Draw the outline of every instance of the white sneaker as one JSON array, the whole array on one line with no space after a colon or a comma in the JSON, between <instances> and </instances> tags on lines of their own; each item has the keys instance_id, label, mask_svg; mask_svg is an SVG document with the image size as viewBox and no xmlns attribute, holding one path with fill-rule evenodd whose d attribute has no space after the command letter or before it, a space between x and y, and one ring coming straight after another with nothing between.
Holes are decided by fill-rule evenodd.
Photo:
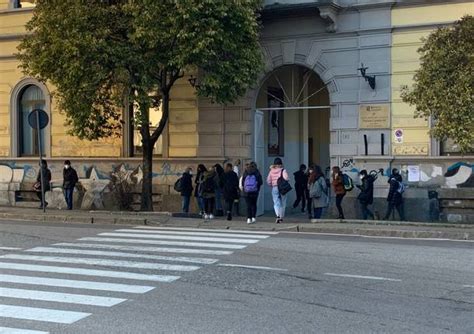
<instances>
[{"instance_id":1,"label":"white sneaker","mask_svg":"<svg viewBox=\"0 0 474 334\"><path fill-rule=\"evenodd\" d=\"M247 220L247 224L252 224L252 219L248 218Z\"/></svg>"},{"instance_id":2,"label":"white sneaker","mask_svg":"<svg viewBox=\"0 0 474 334\"><path fill-rule=\"evenodd\" d=\"M256 223L256 218L252 218L252 223Z\"/></svg>"},{"instance_id":3,"label":"white sneaker","mask_svg":"<svg viewBox=\"0 0 474 334\"><path fill-rule=\"evenodd\" d=\"M204 219L207 220L209 219L209 215L205 214L204 215Z\"/></svg>"},{"instance_id":4,"label":"white sneaker","mask_svg":"<svg viewBox=\"0 0 474 334\"><path fill-rule=\"evenodd\" d=\"M214 215L212 214L210 214L209 217L210 220L214 219Z\"/></svg>"}]
</instances>

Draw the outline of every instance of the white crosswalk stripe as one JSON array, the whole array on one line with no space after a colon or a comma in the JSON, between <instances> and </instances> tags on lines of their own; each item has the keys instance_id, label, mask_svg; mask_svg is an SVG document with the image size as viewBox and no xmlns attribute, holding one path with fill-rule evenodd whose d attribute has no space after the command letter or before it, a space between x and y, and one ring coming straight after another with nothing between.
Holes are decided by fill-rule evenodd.
<instances>
[{"instance_id":1,"label":"white crosswalk stripe","mask_svg":"<svg viewBox=\"0 0 474 334\"><path fill-rule=\"evenodd\" d=\"M0 334L48 334L48 332L32 330L21 329L17 328L5 327L0 327Z\"/></svg>"},{"instance_id":2,"label":"white crosswalk stripe","mask_svg":"<svg viewBox=\"0 0 474 334\"><path fill-rule=\"evenodd\" d=\"M126 233L107 232L98 234L100 236L110 236L119 237L138 238L153 239L174 240L198 241L215 242L222 242L250 244L256 243L260 240L257 239L228 238L208 237L185 236L173 235L148 234L130 233Z\"/></svg>"},{"instance_id":3,"label":"white crosswalk stripe","mask_svg":"<svg viewBox=\"0 0 474 334\"><path fill-rule=\"evenodd\" d=\"M204 247L209 248L232 249L243 249L247 247L247 245L216 243L190 242L173 241L155 240L133 239L112 238L94 237L86 237L78 239L81 241L93 241L103 243L107 242L116 243L129 243L142 244L165 245L171 246L190 247Z\"/></svg>"},{"instance_id":4,"label":"white crosswalk stripe","mask_svg":"<svg viewBox=\"0 0 474 334\"><path fill-rule=\"evenodd\" d=\"M21 306L5 305L1 304L0 307L0 317L12 318L17 319L32 320L49 322L66 324L70 324L82 319L92 314L90 313L78 312L41 308L27 307Z\"/></svg>"},{"instance_id":5,"label":"white crosswalk stripe","mask_svg":"<svg viewBox=\"0 0 474 334\"><path fill-rule=\"evenodd\" d=\"M60 287L64 287L78 289L109 291L129 293L136 293L138 294L145 293L154 289L152 286L146 286L126 284L110 283L104 283L92 281L72 280L40 277L13 275L0 275L0 282L24 284L29 285L36 285Z\"/></svg>"},{"instance_id":6,"label":"white crosswalk stripe","mask_svg":"<svg viewBox=\"0 0 474 334\"><path fill-rule=\"evenodd\" d=\"M198 269L201 267L188 265L173 265L157 263L140 262L119 260L100 259L88 258L61 257L49 256L21 255L15 254L0 255L0 259L7 259L22 260L48 262L61 263L77 264L94 265L129 268L148 269L156 270L179 271L193 271Z\"/></svg>"},{"instance_id":7,"label":"white crosswalk stripe","mask_svg":"<svg viewBox=\"0 0 474 334\"><path fill-rule=\"evenodd\" d=\"M104 232L92 237L84 237L72 242L65 242L28 249L11 249L9 254L0 255L0 269L5 270L0 273L0 321L9 320L5 327L0 327L0 334L47 334L34 328L28 329L16 328L10 324L16 319L63 324L71 324L90 315L90 307L112 307L128 300L127 294L143 294L156 288L153 283L170 283L179 279L179 275L164 275L153 272L134 272L137 270L170 271L183 274L197 270L204 265L216 264L222 256L231 255L236 250L244 249L277 233L270 232L231 231L227 230L141 227L119 229L112 232ZM87 312L62 310L60 305L74 304L76 308L88 306ZM22 303L42 303L45 307L32 305L22 306L17 304ZM148 282L141 286L136 281ZM82 276L92 277L85 281ZM94 295L100 292L107 295Z\"/></svg>"},{"instance_id":8,"label":"white crosswalk stripe","mask_svg":"<svg viewBox=\"0 0 474 334\"><path fill-rule=\"evenodd\" d=\"M226 229L226 230L211 229L193 228L168 227L150 226L135 226L134 229L141 229L158 230L181 231L205 232L217 232L225 234L226 233L235 233L237 232L241 234L264 235L276 235L280 232L270 231L257 231L237 230L239 231Z\"/></svg>"},{"instance_id":9,"label":"white crosswalk stripe","mask_svg":"<svg viewBox=\"0 0 474 334\"><path fill-rule=\"evenodd\" d=\"M227 237L242 238L265 239L269 237L266 235L252 235L236 233L227 233L225 234L221 233L205 232L183 231L176 231L154 230L150 230L128 229L119 229L114 232L138 233L150 234L171 235L182 235L210 237L222 237L229 238Z\"/></svg>"},{"instance_id":10,"label":"white crosswalk stripe","mask_svg":"<svg viewBox=\"0 0 474 334\"><path fill-rule=\"evenodd\" d=\"M121 252L103 251L90 250L78 249L70 249L47 247L37 247L32 249L27 250L27 252L44 253L76 254L83 255L91 255L111 257L117 257L136 258L156 260L169 261L183 262L201 264L212 264L217 262L217 259L206 258L186 257L178 257L164 256L144 254L128 253Z\"/></svg>"},{"instance_id":11,"label":"white crosswalk stripe","mask_svg":"<svg viewBox=\"0 0 474 334\"><path fill-rule=\"evenodd\" d=\"M233 251L213 250L200 249L182 248L178 248L143 246L114 245L106 244L99 244L77 243L59 243L51 245L53 246L69 247L80 248L89 248L106 249L128 251L148 252L165 253L190 254L213 255L217 256L220 255L229 255L233 254Z\"/></svg>"}]
</instances>

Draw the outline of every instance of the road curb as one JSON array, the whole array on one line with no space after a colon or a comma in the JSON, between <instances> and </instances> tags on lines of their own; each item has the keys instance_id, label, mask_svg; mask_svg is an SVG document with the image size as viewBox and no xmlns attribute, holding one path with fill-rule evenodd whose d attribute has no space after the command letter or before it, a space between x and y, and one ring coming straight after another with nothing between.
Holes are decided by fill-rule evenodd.
<instances>
[{"instance_id":1,"label":"road curb","mask_svg":"<svg viewBox=\"0 0 474 334\"><path fill-rule=\"evenodd\" d=\"M338 234L360 236L431 239L474 240L474 226L462 224L431 224L399 222L359 221L350 221L322 220L317 222L273 224L268 222L252 225L248 225L240 221L228 222L224 220L216 220L210 223L200 219L172 217L171 213L143 213L99 212L95 211L87 215L83 214L79 216L73 213L40 213L36 214L26 213L0 212L0 220L7 221L23 221L57 223L71 223L115 225L143 225L169 227L220 229L278 232L299 232L329 234ZM334 226L326 226L334 222Z\"/></svg>"}]
</instances>

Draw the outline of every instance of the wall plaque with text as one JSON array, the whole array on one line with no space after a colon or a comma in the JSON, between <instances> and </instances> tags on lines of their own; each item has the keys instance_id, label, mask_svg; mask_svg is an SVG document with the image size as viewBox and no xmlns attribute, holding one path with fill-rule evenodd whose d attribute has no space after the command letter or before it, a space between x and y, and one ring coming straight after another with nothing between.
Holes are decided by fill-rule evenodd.
<instances>
[{"instance_id":1,"label":"wall plaque with text","mask_svg":"<svg viewBox=\"0 0 474 334\"><path fill-rule=\"evenodd\" d=\"M359 129L384 129L390 127L390 115L389 104L372 104L368 105L359 105Z\"/></svg>"}]
</instances>

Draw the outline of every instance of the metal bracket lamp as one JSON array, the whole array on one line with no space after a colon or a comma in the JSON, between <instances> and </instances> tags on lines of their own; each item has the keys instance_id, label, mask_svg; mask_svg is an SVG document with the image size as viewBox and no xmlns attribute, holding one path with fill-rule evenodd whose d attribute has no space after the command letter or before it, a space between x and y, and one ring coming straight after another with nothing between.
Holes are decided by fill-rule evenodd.
<instances>
[{"instance_id":1,"label":"metal bracket lamp","mask_svg":"<svg viewBox=\"0 0 474 334\"><path fill-rule=\"evenodd\" d=\"M370 76L366 74L366 69L367 71L368 67L364 67L364 64L362 63L360 68L357 69L361 72L362 77L366 80L366 81L372 89L375 89L376 85L376 81L375 76Z\"/></svg>"}]
</instances>

